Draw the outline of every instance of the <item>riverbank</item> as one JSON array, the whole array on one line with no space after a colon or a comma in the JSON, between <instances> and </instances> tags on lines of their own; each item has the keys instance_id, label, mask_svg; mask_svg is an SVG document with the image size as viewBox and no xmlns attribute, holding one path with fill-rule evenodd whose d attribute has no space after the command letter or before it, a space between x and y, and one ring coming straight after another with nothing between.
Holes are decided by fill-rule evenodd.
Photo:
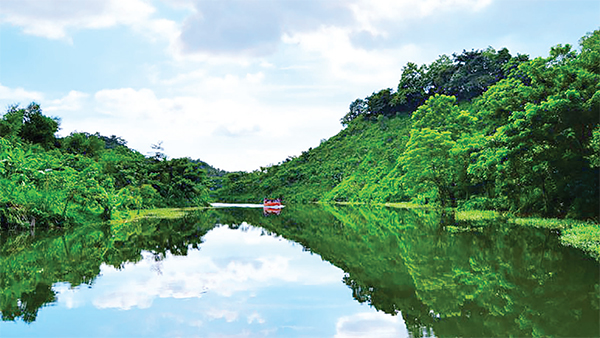
<instances>
[{"instance_id":1,"label":"riverbank","mask_svg":"<svg viewBox=\"0 0 600 338\"><path fill-rule=\"evenodd\" d=\"M145 218L175 219L180 218L184 216L188 213L193 211L206 209L211 207L188 207L186 208L159 208L151 209L129 210L122 213L120 218L111 220L112 223L127 222Z\"/></svg>"},{"instance_id":2,"label":"riverbank","mask_svg":"<svg viewBox=\"0 0 600 338\"><path fill-rule=\"evenodd\" d=\"M569 219L558 219L533 217L529 218L521 217L516 217L508 213L489 210L474 210L470 211L462 210L455 210L455 219L458 221L476 221L500 219L504 220L509 223L524 226L559 230L560 236L560 240L563 245L574 247L584 251L600 262L600 224L590 221L585 221ZM424 206L410 203L386 203L385 206L396 208L429 208Z\"/></svg>"}]
</instances>

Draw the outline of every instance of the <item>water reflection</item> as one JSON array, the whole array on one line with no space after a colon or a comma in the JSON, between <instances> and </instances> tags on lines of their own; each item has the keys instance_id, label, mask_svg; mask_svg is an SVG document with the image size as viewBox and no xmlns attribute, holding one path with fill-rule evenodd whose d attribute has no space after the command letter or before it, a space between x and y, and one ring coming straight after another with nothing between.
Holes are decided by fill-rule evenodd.
<instances>
[{"instance_id":1,"label":"water reflection","mask_svg":"<svg viewBox=\"0 0 600 338\"><path fill-rule=\"evenodd\" d=\"M254 218L252 222L299 243L346 271L344 282L352 289L354 298L361 303L367 303L386 313L402 315L411 336L465 336L470 337L493 336L596 336L600 334L599 290L598 286L599 274L598 263L577 250L560 245L557 235L549 230L526 228L504 224L499 221L475 222L456 222L452 214L423 210L397 210L382 208L325 207L323 211L316 208L304 207L303 211L290 209L285 211L293 216L276 219ZM230 212L248 220L252 215L240 216L244 211L235 210Z\"/></svg>"},{"instance_id":2,"label":"water reflection","mask_svg":"<svg viewBox=\"0 0 600 338\"><path fill-rule=\"evenodd\" d=\"M52 289L52 285L58 282L63 282L75 287L82 285L92 285L101 271L101 265L119 270L129 263L139 262L143 258L141 253L144 249L150 252L154 260L159 261L169 253L173 255L186 255L190 249L197 248L202 238L214 225L208 227L207 215L193 215L174 221L151 219L141 222L81 226L69 232L52 232L36 235L35 240L24 233L9 236L2 234L0 252L0 306L3 320L12 320L20 318L29 323L36 320L39 308L55 300L55 293Z\"/></svg>"},{"instance_id":3,"label":"water reflection","mask_svg":"<svg viewBox=\"0 0 600 338\"><path fill-rule=\"evenodd\" d=\"M190 250L186 256L176 256L168 253L160 262L160 267L156 268L157 263L150 252L142 252L143 260L134 264L129 262L119 270L109 266L101 266L101 276L94 284L93 290L78 290L65 294L59 292L58 303L64 302L63 296L68 295L70 304L79 304L79 308L92 307L99 309L132 310L146 309L150 313L168 310L182 318L190 320L206 329L221 331L225 322L228 327L237 326L240 332L245 329L260 335L256 329L283 329L273 323L274 313L314 311L322 307L336 309L328 304L319 304L318 293L338 286L343 272L323 262L316 256L307 255L280 238L262 235L262 230L243 224L235 231L226 226L216 227L205 236L202 250ZM172 299L186 300L181 304L193 305L193 315L180 313L173 308ZM310 328L315 323L303 323L306 330ZM318 294L308 294L309 289ZM269 294L280 294L275 298Z\"/></svg>"},{"instance_id":4,"label":"water reflection","mask_svg":"<svg viewBox=\"0 0 600 338\"><path fill-rule=\"evenodd\" d=\"M26 234L0 237L0 307L4 321L19 319L36 324L27 329L1 323L3 336L9 331L21 336L26 332L53 332L47 328L65 321L87 323L86 336L169 335L179 329L180 335L193 336L200 327L203 333L239 334L245 330L252 336L334 336L339 337L384 336L596 336L600 335L598 264L577 250L560 246L556 234L546 230L512 227L498 222L456 222L452 214L430 211L320 206L289 207L275 217L258 208L222 208L191 214L180 220L149 219L142 222L81 227L67 233L36 234L35 241ZM132 321L146 326L127 325L142 331L122 332L116 328ZM38 318L39 308L54 303L53 309L41 309L42 318Z\"/></svg>"},{"instance_id":5,"label":"water reflection","mask_svg":"<svg viewBox=\"0 0 600 338\"><path fill-rule=\"evenodd\" d=\"M368 337L379 322L387 324L385 329L396 336L407 336L401 320L385 321L380 317L368 318L377 311L359 305L351 298L349 290L341 283L344 272L315 255L309 254L299 245L242 221L234 223L229 213L210 213L190 216L184 221L150 220L136 224L113 226L108 229L88 229L48 238L44 248L55 246L56 257L76 260L95 251L101 259L91 260L87 266L70 265L68 270L80 268L77 274L87 274L86 269L94 270L94 277L78 284L78 280L61 279L63 266L54 266L51 256L44 264L57 273L47 277L56 279L47 290L51 298L38 294L39 304L50 304L51 308L34 309L30 327L6 322L1 324L2 337L19 336L197 336L208 337L244 335L254 337L339 336ZM12 254L12 261L25 260L27 255L35 255L34 261L41 266L44 255L24 250ZM28 294L17 294L19 285L16 277L11 287L3 289L3 294L14 293L17 308ZM346 318L362 318L364 325L360 327L350 325ZM15 311L13 317L3 319L26 318L25 313ZM9 268L9 255L2 260L3 267ZM229 219L232 226L220 225L223 219ZM252 209L257 217L263 217L260 209ZM29 280L34 285L41 272ZM3 315L11 308L3 303ZM128 258L115 263L116 256ZM187 221L187 228L181 228ZM129 246L139 244L135 249Z\"/></svg>"}]
</instances>

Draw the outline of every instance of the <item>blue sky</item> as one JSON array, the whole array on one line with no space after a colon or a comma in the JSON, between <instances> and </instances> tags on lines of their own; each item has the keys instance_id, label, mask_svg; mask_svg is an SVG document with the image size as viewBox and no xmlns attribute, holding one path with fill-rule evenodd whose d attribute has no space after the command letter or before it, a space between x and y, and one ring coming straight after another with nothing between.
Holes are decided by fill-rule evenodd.
<instances>
[{"instance_id":1,"label":"blue sky","mask_svg":"<svg viewBox=\"0 0 600 338\"><path fill-rule=\"evenodd\" d=\"M37 101L47 115L61 117L61 137L76 130L125 137L129 146L145 154L151 152L151 145L161 141L168 156L198 158L225 170L252 170L284 160L336 134L342 127L338 121L347 111L350 102L384 88L396 88L403 67L407 62L430 63L439 56L464 50L507 47L513 55L547 56L550 46L569 43L576 46L580 37L600 27L600 1L594 0L319 0L3 0L0 9L0 108Z\"/></svg>"}]
</instances>

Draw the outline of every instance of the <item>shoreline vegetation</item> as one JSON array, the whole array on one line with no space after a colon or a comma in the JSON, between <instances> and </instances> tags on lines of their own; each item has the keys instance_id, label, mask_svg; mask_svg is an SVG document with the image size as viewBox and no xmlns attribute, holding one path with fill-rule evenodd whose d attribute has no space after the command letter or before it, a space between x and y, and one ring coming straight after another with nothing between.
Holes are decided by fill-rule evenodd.
<instances>
[{"instance_id":1,"label":"shoreline vegetation","mask_svg":"<svg viewBox=\"0 0 600 338\"><path fill-rule=\"evenodd\" d=\"M198 207L208 207L211 202L259 202L264 198L283 197L284 203L362 204L414 209L453 210L454 220L465 221L502 219L512 224L547 228L559 230L563 244L581 248L600 261L600 206L599 197L600 161L600 29L582 36L578 51L568 44L551 47L549 56L531 59L526 55L511 55L507 49L475 50L441 56L430 64L418 65L410 62L403 68L397 90L386 88L351 103L341 122L344 127L338 134L297 156L291 156L279 163L250 172L225 172L199 160L184 158L167 159L160 142L154 145L155 153L147 156L127 147L127 142L119 137L77 132L58 139L59 119L45 116L37 102L24 107L11 106L0 118L0 231L34 231L38 229L62 229L84 224L153 217L177 218Z\"/></svg>"}]
</instances>

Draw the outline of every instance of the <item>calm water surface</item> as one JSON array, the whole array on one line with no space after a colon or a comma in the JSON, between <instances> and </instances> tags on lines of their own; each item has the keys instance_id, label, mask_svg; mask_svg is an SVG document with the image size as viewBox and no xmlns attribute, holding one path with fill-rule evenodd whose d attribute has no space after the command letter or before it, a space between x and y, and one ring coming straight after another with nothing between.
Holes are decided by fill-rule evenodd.
<instances>
[{"instance_id":1,"label":"calm water surface","mask_svg":"<svg viewBox=\"0 0 600 338\"><path fill-rule=\"evenodd\" d=\"M3 235L0 256L0 303L3 320L0 324L0 337L399 337L466 336L599 336L600 324L598 302L599 265L581 252L559 245L556 232L507 226L498 222L472 223L456 222L451 215L424 211L306 206L285 208L278 214L252 208L222 208L195 213L178 220L151 219L134 223L86 226L64 233Z\"/></svg>"}]
</instances>

